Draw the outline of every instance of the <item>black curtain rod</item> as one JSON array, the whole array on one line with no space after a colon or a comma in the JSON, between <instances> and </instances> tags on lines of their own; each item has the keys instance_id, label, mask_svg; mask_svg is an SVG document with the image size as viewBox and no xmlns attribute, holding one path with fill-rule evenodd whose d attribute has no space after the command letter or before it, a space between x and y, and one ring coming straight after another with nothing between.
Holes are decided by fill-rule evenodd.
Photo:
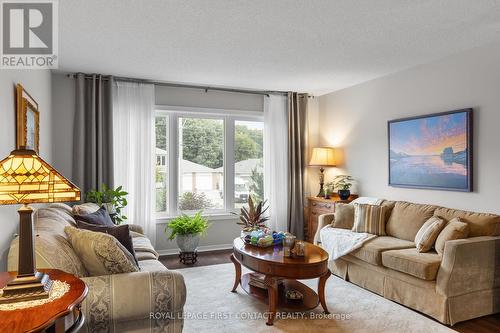
<instances>
[{"instance_id":1,"label":"black curtain rod","mask_svg":"<svg viewBox=\"0 0 500 333\"><path fill-rule=\"evenodd\" d=\"M207 92L210 90L217 91L221 91L239 93L270 96L268 95L272 94L287 95L289 92L279 91L263 91L255 90L237 89L231 88L215 87L196 85L184 84L144 79L114 76L113 77L116 81L133 82L144 83L148 83L160 86L176 87L183 88L188 88L204 90ZM67 74L67 77L71 78L75 78L77 74L84 74L86 79L92 79L95 74L76 73L74 74ZM112 77L108 75L101 75L103 80L108 80Z\"/></svg>"}]
</instances>

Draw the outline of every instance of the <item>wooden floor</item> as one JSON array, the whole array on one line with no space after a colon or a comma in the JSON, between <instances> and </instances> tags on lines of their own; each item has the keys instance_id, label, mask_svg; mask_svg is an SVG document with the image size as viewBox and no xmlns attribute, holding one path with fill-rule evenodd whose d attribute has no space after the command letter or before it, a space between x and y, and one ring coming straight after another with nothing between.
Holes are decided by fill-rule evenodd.
<instances>
[{"instance_id":1,"label":"wooden floor","mask_svg":"<svg viewBox=\"0 0 500 333\"><path fill-rule=\"evenodd\" d=\"M198 262L192 265L185 265L179 262L179 258L178 255L161 256L160 260L168 269L175 269L204 266L222 264L231 262L229 258L233 250L222 250L218 251L202 252L198 254ZM500 333L500 314L488 316L471 320L457 324L450 328L461 333Z\"/></svg>"}]
</instances>

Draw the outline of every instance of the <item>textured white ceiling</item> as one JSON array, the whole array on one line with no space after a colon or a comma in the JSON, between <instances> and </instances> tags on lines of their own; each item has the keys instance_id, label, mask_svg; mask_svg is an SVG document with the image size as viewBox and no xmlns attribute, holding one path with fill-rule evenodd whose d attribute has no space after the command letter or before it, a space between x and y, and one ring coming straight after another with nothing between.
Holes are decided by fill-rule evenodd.
<instances>
[{"instance_id":1,"label":"textured white ceiling","mask_svg":"<svg viewBox=\"0 0 500 333\"><path fill-rule=\"evenodd\" d=\"M60 0L60 69L66 71L97 72L101 73L178 82L258 89L289 90L320 94L336 90L449 55L470 48L500 40L500 0L288 0L143 0Z\"/></svg>"}]
</instances>

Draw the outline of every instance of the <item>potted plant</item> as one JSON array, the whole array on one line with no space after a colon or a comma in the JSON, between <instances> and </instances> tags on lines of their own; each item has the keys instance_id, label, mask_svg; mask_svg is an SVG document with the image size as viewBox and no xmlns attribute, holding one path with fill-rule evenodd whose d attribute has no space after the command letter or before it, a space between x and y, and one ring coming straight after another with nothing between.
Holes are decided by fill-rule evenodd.
<instances>
[{"instance_id":1,"label":"potted plant","mask_svg":"<svg viewBox=\"0 0 500 333\"><path fill-rule=\"evenodd\" d=\"M255 206L254 201L251 194L248 199L248 208L243 206L240 211L238 224L243 226L241 234L242 238L250 234L253 230L258 230L265 227L265 222L270 218L263 214L268 210L269 206L265 208L266 201L261 201ZM232 213L236 215L238 214Z\"/></svg>"},{"instance_id":2,"label":"potted plant","mask_svg":"<svg viewBox=\"0 0 500 333\"><path fill-rule=\"evenodd\" d=\"M168 239L173 241L174 237L181 252L195 252L199 244L200 236L205 233L209 226L208 219L202 216L201 211L192 216L184 214L175 218L168 223L165 229L165 232L172 231Z\"/></svg>"},{"instance_id":3,"label":"potted plant","mask_svg":"<svg viewBox=\"0 0 500 333\"><path fill-rule=\"evenodd\" d=\"M126 197L129 194L120 186L115 189L109 188L103 183L100 190L92 190L86 193L86 202L90 202L95 203L100 206L104 206L112 218L115 224L120 224L128 218L122 214L122 210L126 207L128 203Z\"/></svg>"},{"instance_id":4,"label":"potted plant","mask_svg":"<svg viewBox=\"0 0 500 333\"><path fill-rule=\"evenodd\" d=\"M347 175L338 175L336 176L335 176L331 183L327 184L330 186L334 189L338 189L338 194L341 200L347 200L351 194L349 189L353 186L352 181L354 180L351 176Z\"/></svg>"}]
</instances>

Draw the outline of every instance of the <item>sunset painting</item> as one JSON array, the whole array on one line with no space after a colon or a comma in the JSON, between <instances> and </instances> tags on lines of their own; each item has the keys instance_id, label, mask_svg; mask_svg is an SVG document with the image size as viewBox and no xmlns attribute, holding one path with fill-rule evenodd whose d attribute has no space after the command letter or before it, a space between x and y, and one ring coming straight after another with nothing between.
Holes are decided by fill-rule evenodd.
<instances>
[{"instance_id":1,"label":"sunset painting","mask_svg":"<svg viewBox=\"0 0 500 333\"><path fill-rule=\"evenodd\" d=\"M439 189L462 191L471 191L471 134L472 112L471 108L457 111L406 119L390 121L388 126L389 134L389 184L393 186Z\"/></svg>"}]
</instances>

